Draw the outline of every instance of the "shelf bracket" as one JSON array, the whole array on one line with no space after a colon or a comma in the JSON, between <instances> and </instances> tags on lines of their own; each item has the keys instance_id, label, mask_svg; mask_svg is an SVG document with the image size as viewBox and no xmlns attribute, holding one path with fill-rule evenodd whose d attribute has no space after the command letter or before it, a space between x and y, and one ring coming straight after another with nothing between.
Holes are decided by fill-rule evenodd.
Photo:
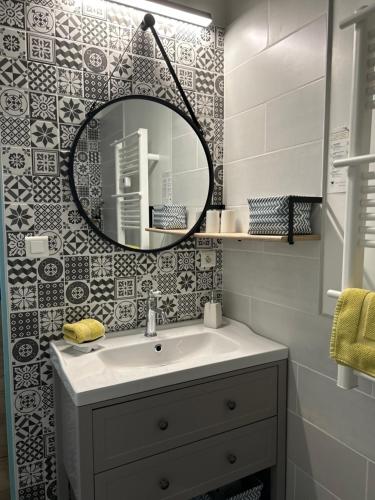
<instances>
[{"instance_id":1,"label":"shelf bracket","mask_svg":"<svg viewBox=\"0 0 375 500\"><path fill-rule=\"evenodd\" d=\"M290 196L288 202L288 243L293 246L294 242L294 211L295 203L302 202L316 204L321 204L324 198L320 197L298 196Z\"/></svg>"}]
</instances>

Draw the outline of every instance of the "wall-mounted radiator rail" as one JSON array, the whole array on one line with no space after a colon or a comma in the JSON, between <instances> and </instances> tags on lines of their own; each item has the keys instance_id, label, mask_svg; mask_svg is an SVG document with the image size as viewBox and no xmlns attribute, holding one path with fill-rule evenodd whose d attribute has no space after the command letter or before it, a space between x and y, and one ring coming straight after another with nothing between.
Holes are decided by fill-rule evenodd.
<instances>
[{"instance_id":1,"label":"wall-mounted radiator rail","mask_svg":"<svg viewBox=\"0 0 375 500\"><path fill-rule=\"evenodd\" d=\"M342 289L351 288L359 288L363 287L364 261L364 248L375 248L375 186L373 182L375 178L375 173L369 170L369 164L375 161L375 154L369 154L371 138L371 129L372 111L374 107L375 85L375 4L360 9L339 24L341 29L354 25L354 39L351 104L350 115L350 133L349 158L336 160L333 164L335 168L347 167L347 187L343 250ZM358 376L368 379L374 382L375 378L366 375L355 371L348 366L338 365L337 385L344 389L351 389L357 386ZM327 295L334 298L339 298L341 291L328 290Z\"/></svg>"}]
</instances>

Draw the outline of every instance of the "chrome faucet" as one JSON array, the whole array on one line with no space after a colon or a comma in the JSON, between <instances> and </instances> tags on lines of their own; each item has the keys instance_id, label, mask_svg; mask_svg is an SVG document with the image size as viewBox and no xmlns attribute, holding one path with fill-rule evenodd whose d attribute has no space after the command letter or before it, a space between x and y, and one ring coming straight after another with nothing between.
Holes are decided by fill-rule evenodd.
<instances>
[{"instance_id":1,"label":"chrome faucet","mask_svg":"<svg viewBox=\"0 0 375 500\"><path fill-rule=\"evenodd\" d=\"M150 290L149 293L147 303L146 323L145 334L143 334L147 337L153 337L157 336L156 328L157 322L157 315L161 316L162 322L165 323L167 322L167 317L165 311L157 307L157 297L161 296L161 291Z\"/></svg>"}]
</instances>

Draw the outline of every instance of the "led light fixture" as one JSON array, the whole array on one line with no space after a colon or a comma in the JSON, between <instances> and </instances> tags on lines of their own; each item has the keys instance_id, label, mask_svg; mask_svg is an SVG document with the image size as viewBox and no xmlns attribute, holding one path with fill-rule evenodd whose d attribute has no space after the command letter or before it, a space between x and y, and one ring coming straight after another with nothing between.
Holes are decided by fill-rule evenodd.
<instances>
[{"instance_id":1,"label":"led light fixture","mask_svg":"<svg viewBox=\"0 0 375 500\"><path fill-rule=\"evenodd\" d=\"M138 9L143 11L161 15L203 27L207 27L213 22L209 13L183 6L167 1L162 0L158 1L144 0L113 0L117 3Z\"/></svg>"}]
</instances>

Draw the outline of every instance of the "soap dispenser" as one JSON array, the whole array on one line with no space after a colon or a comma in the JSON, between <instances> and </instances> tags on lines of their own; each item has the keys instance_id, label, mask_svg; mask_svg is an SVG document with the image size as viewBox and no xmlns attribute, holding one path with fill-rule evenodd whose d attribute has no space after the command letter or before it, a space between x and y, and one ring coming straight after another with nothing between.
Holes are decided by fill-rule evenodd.
<instances>
[{"instance_id":1,"label":"soap dispenser","mask_svg":"<svg viewBox=\"0 0 375 500\"><path fill-rule=\"evenodd\" d=\"M221 304L214 300L214 291L212 291L211 301L205 304L204 313L204 326L211 328L219 328L222 324L222 311Z\"/></svg>"}]
</instances>

